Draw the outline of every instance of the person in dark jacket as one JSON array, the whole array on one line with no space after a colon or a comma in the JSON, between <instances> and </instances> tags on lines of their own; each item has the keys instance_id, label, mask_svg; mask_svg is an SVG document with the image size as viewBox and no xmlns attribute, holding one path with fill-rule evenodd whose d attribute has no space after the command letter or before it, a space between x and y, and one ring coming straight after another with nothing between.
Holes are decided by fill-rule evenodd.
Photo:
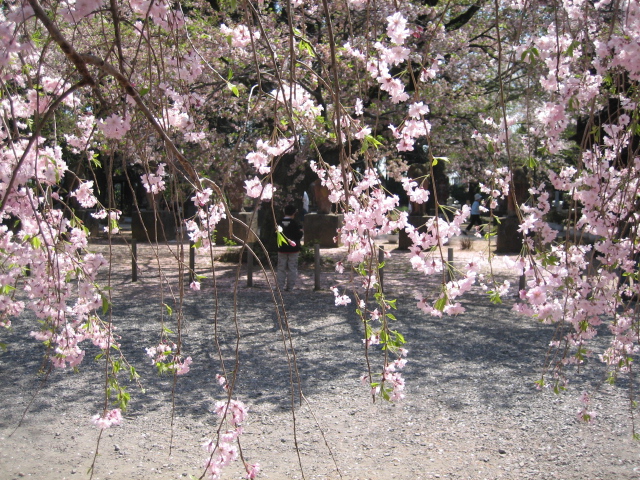
<instances>
[{"instance_id":1,"label":"person in dark jacket","mask_svg":"<svg viewBox=\"0 0 640 480\"><path fill-rule=\"evenodd\" d=\"M277 281L280 288L289 291L293 290L296 284L298 273L298 258L300 250L300 242L303 235L303 231L299 222L294 219L297 212L296 208L292 205L287 205L284 210L284 217L279 225Z\"/></svg>"}]
</instances>

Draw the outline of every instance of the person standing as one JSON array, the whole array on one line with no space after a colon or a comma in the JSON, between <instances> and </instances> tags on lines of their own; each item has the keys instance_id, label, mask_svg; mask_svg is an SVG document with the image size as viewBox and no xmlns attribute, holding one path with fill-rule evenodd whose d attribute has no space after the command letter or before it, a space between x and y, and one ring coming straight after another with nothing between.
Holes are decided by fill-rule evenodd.
<instances>
[{"instance_id":1,"label":"person standing","mask_svg":"<svg viewBox=\"0 0 640 480\"><path fill-rule=\"evenodd\" d=\"M295 220L296 208L292 205L287 205L284 210L284 216L279 224L277 280L280 288L289 291L294 289L297 281L298 271L298 258L300 250L300 242L303 236L303 231L299 222Z\"/></svg>"},{"instance_id":2,"label":"person standing","mask_svg":"<svg viewBox=\"0 0 640 480\"><path fill-rule=\"evenodd\" d=\"M480 203L482 196L477 192L474 197L474 201L471 206L470 218L470 222L466 228L465 234L471 230L475 226L481 226L480 209Z\"/></svg>"}]
</instances>

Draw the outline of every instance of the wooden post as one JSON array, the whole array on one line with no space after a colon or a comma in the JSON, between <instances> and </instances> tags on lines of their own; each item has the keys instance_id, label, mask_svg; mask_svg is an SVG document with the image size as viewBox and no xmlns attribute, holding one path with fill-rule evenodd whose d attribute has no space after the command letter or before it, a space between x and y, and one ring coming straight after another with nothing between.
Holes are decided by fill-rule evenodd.
<instances>
[{"instance_id":1,"label":"wooden post","mask_svg":"<svg viewBox=\"0 0 640 480\"><path fill-rule=\"evenodd\" d=\"M381 292L384 292L384 268L382 267L378 269L379 280L380 282L380 288ZM379 248L378 257L378 265L381 265L384 261L384 246L381 245Z\"/></svg>"},{"instance_id":2,"label":"wooden post","mask_svg":"<svg viewBox=\"0 0 640 480\"><path fill-rule=\"evenodd\" d=\"M136 282L138 279L137 253L137 241L134 237L132 240L131 246L132 256L132 271L131 276L132 278L132 282Z\"/></svg>"},{"instance_id":3,"label":"wooden post","mask_svg":"<svg viewBox=\"0 0 640 480\"><path fill-rule=\"evenodd\" d=\"M453 280L453 265L454 253L453 248L449 247L448 250L448 255L446 267L446 278L447 282L449 282Z\"/></svg>"},{"instance_id":4,"label":"wooden post","mask_svg":"<svg viewBox=\"0 0 640 480\"><path fill-rule=\"evenodd\" d=\"M249 249L249 248L246 249L247 259L247 287L252 287L253 285L253 269L254 261L253 248Z\"/></svg>"},{"instance_id":5,"label":"wooden post","mask_svg":"<svg viewBox=\"0 0 640 480\"><path fill-rule=\"evenodd\" d=\"M321 289L320 282L320 248L319 244L314 244L314 274L315 284L314 289L317 291Z\"/></svg>"},{"instance_id":6,"label":"wooden post","mask_svg":"<svg viewBox=\"0 0 640 480\"><path fill-rule=\"evenodd\" d=\"M193 282L195 279L195 244L192 240L189 243L189 283Z\"/></svg>"}]
</instances>

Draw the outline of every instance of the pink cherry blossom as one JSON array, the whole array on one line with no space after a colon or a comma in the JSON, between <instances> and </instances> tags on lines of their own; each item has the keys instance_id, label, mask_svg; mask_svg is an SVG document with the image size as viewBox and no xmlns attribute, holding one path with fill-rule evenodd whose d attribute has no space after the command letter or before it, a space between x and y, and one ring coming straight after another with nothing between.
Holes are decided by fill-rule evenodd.
<instances>
[{"instance_id":1,"label":"pink cherry blossom","mask_svg":"<svg viewBox=\"0 0 640 480\"><path fill-rule=\"evenodd\" d=\"M122 419L121 410L118 408L106 412L103 416L95 415L92 419L92 423L101 429L104 429L119 425L122 423Z\"/></svg>"},{"instance_id":2,"label":"pink cherry blossom","mask_svg":"<svg viewBox=\"0 0 640 480\"><path fill-rule=\"evenodd\" d=\"M81 183L80 187L71 194L73 196L77 199L81 206L85 208L91 208L97 204L97 200L93 193L93 189L94 181L88 181Z\"/></svg>"},{"instance_id":3,"label":"pink cherry blossom","mask_svg":"<svg viewBox=\"0 0 640 480\"><path fill-rule=\"evenodd\" d=\"M113 139L121 139L128 132L131 127L129 117L122 117L114 113L105 119L99 122L99 127L105 137Z\"/></svg>"}]
</instances>

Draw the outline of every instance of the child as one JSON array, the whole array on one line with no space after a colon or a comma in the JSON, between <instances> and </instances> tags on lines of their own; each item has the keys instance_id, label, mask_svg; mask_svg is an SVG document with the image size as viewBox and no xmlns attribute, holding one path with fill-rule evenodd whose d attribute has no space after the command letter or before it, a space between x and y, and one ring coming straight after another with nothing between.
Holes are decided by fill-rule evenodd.
<instances>
[{"instance_id":1,"label":"child","mask_svg":"<svg viewBox=\"0 0 640 480\"><path fill-rule=\"evenodd\" d=\"M300 242L303 235L303 231L301 225L294 219L297 211L293 205L287 205L284 210L285 215L279 225L282 229L281 232L286 241L279 241L278 254L277 280L280 288L289 291L294 290L297 279L298 258L300 250Z\"/></svg>"}]
</instances>

